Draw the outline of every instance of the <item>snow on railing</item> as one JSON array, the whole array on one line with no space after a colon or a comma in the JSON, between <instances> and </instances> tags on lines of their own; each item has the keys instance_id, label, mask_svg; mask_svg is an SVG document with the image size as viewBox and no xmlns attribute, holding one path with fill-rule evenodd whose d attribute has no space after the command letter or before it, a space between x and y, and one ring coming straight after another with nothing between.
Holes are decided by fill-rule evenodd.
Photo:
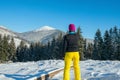
<instances>
[{"instance_id":1,"label":"snow on railing","mask_svg":"<svg viewBox=\"0 0 120 80\"><path fill-rule=\"evenodd\" d=\"M64 68L58 68L60 69L56 69L50 72L47 73L49 74L43 74L39 77L33 80L49 80L47 79L51 78L58 73L64 70Z\"/></svg>"}]
</instances>

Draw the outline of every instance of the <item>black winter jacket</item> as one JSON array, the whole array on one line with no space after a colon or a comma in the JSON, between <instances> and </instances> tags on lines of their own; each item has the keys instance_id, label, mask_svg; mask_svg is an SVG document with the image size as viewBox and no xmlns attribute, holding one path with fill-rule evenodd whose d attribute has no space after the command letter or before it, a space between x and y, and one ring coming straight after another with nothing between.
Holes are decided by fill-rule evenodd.
<instances>
[{"instance_id":1,"label":"black winter jacket","mask_svg":"<svg viewBox=\"0 0 120 80\"><path fill-rule=\"evenodd\" d=\"M75 34L69 34L65 35L63 39L64 39L63 42L63 50L64 54L66 52L77 52L78 50L78 45L79 47L78 43L79 39L79 35Z\"/></svg>"}]
</instances>

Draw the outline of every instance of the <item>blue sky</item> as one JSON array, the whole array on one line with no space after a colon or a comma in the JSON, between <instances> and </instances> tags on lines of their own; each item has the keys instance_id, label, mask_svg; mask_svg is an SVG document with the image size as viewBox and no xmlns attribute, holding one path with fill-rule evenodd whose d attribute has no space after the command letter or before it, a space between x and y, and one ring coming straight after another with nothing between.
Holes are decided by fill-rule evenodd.
<instances>
[{"instance_id":1,"label":"blue sky","mask_svg":"<svg viewBox=\"0 0 120 80\"><path fill-rule=\"evenodd\" d=\"M94 38L95 33L98 28L100 29L103 34L104 32L104 31L109 29L115 26L116 25L119 29L120 27L120 4L119 6L120 0L0 0L0 25L2 25L6 27L11 30L18 32L22 32L29 31L39 28L46 25L51 26L55 28L59 29L66 32L68 30L68 26L70 23L74 23L76 26L76 27L80 26L82 30L82 35L87 38Z\"/></svg>"}]
</instances>

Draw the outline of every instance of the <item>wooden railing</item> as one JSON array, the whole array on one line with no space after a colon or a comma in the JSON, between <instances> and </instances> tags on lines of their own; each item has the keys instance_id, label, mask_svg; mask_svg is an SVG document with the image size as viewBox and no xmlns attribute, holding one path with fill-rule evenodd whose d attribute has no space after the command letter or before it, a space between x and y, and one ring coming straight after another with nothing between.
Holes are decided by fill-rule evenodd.
<instances>
[{"instance_id":1,"label":"wooden railing","mask_svg":"<svg viewBox=\"0 0 120 80\"><path fill-rule=\"evenodd\" d=\"M47 79L51 78L60 72L64 70L62 67L61 69L57 69L48 73L49 74L44 74L39 77L40 78L34 79L37 80L49 80Z\"/></svg>"}]
</instances>

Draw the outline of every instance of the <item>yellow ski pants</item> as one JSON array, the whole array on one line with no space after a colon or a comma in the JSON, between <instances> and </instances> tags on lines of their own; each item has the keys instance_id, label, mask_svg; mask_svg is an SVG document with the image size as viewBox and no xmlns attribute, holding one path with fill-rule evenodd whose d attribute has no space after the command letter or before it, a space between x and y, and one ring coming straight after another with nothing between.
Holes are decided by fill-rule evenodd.
<instances>
[{"instance_id":1,"label":"yellow ski pants","mask_svg":"<svg viewBox=\"0 0 120 80\"><path fill-rule=\"evenodd\" d=\"M71 61L73 61L74 71L75 80L81 80L81 77L79 63L79 52L66 52L65 55L64 62L65 60L64 74L63 80L70 80L70 73Z\"/></svg>"}]
</instances>

